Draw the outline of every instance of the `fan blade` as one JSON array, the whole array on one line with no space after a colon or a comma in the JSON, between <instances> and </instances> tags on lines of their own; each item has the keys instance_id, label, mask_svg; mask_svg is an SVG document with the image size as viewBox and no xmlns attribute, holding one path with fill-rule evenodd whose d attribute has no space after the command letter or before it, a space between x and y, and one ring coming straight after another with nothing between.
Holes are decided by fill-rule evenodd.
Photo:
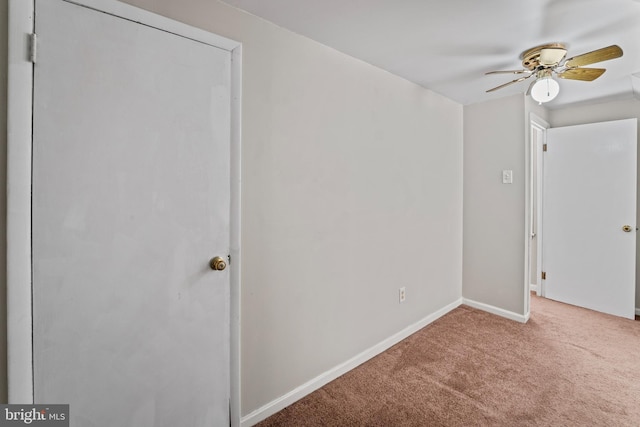
<instances>
[{"instance_id":1,"label":"fan blade","mask_svg":"<svg viewBox=\"0 0 640 427\"><path fill-rule=\"evenodd\" d=\"M565 56L567 52L566 49L558 48L545 48L540 50L541 52L538 61L540 65L549 66L558 64Z\"/></svg>"},{"instance_id":2,"label":"fan blade","mask_svg":"<svg viewBox=\"0 0 640 427\"><path fill-rule=\"evenodd\" d=\"M616 45L612 45L607 47L573 57L567 60L564 65L567 67L576 67L600 62L617 58L623 55L622 49Z\"/></svg>"},{"instance_id":3,"label":"fan blade","mask_svg":"<svg viewBox=\"0 0 640 427\"><path fill-rule=\"evenodd\" d=\"M531 71L529 70L507 70L505 71L494 71L486 72L485 75L496 74L518 74L531 73Z\"/></svg>"},{"instance_id":4,"label":"fan blade","mask_svg":"<svg viewBox=\"0 0 640 427\"><path fill-rule=\"evenodd\" d=\"M520 78L504 84L498 86L488 90L485 92L492 92L510 85L516 83L523 81L527 79L533 75L533 74L528 75L530 76L522 77Z\"/></svg>"},{"instance_id":5,"label":"fan blade","mask_svg":"<svg viewBox=\"0 0 640 427\"><path fill-rule=\"evenodd\" d=\"M606 70L602 68L574 68L570 69L558 74L558 77L565 79L579 80L584 81L592 81L596 79L602 75Z\"/></svg>"}]
</instances>

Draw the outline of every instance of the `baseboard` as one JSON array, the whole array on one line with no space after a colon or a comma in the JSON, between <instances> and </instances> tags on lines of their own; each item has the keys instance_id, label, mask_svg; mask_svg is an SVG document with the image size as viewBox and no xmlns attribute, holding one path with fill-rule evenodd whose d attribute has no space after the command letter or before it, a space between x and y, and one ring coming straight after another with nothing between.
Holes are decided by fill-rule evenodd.
<instances>
[{"instance_id":1,"label":"baseboard","mask_svg":"<svg viewBox=\"0 0 640 427\"><path fill-rule=\"evenodd\" d=\"M484 311L519 322L524 323L528 322L528 315L523 315L490 305L465 298L463 298L462 303L471 307Z\"/></svg>"},{"instance_id":2,"label":"baseboard","mask_svg":"<svg viewBox=\"0 0 640 427\"><path fill-rule=\"evenodd\" d=\"M538 289L538 285L536 284L530 284L529 288L531 292L536 292L537 295Z\"/></svg>"},{"instance_id":3,"label":"baseboard","mask_svg":"<svg viewBox=\"0 0 640 427\"><path fill-rule=\"evenodd\" d=\"M635 311L635 315L636 315L640 316L640 308L636 308Z\"/></svg>"},{"instance_id":4,"label":"baseboard","mask_svg":"<svg viewBox=\"0 0 640 427\"><path fill-rule=\"evenodd\" d=\"M249 427L276 413L300 399L367 361L391 347L454 309L463 303L463 299L460 298L397 333L348 360L289 392L247 415L241 418L241 427Z\"/></svg>"}]
</instances>

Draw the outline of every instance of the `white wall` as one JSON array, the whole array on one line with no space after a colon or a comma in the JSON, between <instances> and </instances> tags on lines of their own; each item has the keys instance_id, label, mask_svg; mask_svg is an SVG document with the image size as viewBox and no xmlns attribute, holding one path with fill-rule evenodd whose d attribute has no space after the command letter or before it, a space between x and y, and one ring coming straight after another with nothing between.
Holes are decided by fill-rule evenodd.
<instances>
[{"instance_id":1,"label":"white wall","mask_svg":"<svg viewBox=\"0 0 640 427\"><path fill-rule=\"evenodd\" d=\"M460 105L386 72L287 31L265 21L212 0L126 0L135 5L239 41L243 43L243 119L242 316L242 413L246 415L461 297L462 245L462 142L463 110ZM406 286L407 302L398 304L398 287Z\"/></svg>"},{"instance_id":2,"label":"white wall","mask_svg":"<svg viewBox=\"0 0 640 427\"><path fill-rule=\"evenodd\" d=\"M464 195L463 294L465 298L520 315L525 315L525 219L526 197L526 153L527 147L526 132L528 121L524 96L521 94L464 107ZM502 184L502 170L513 170L513 184Z\"/></svg>"},{"instance_id":3,"label":"white wall","mask_svg":"<svg viewBox=\"0 0 640 427\"><path fill-rule=\"evenodd\" d=\"M623 100L606 102L588 105L579 105L556 110L549 111L549 120L552 127L559 127L590 123L609 121L633 118L640 119L640 100L633 98ZM636 273L636 307L640 309L640 250L637 250ZM640 197L639 195L637 211L638 213L637 224L640 225ZM640 233L637 233L636 238L638 243L640 243ZM638 188L640 194L640 174ZM640 144L640 134L638 140ZM640 160L640 151L639 153L639 162Z\"/></svg>"}]
</instances>

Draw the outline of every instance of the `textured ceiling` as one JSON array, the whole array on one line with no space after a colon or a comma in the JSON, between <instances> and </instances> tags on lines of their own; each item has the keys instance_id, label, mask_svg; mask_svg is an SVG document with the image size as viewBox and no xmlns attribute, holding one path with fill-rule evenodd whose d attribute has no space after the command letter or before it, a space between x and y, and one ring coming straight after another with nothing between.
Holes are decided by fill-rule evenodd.
<instances>
[{"instance_id":1,"label":"textured ceiling","mask_svg":"<svg viewBox=\"0 0 640 427\"><path fill-rule=\"evenodd\" d=\"M526 91L530 80L518 83L492 93L485 93L487 89L517 78L511 75L483 75L487 71L505 69L521 69L520 53L534 46L551 42L561 42L568 45L569 57L614 44L622 47L625 56L593 66L607 69L603 76L592 82L560 80L560 96L545 106L555 109L569 104L634 96L634 82L637 89L640 70L640 0L486 0L481 2L476 0L224 0L229 4L407 79L466 105Z\"/></svg>"}]
</instances>

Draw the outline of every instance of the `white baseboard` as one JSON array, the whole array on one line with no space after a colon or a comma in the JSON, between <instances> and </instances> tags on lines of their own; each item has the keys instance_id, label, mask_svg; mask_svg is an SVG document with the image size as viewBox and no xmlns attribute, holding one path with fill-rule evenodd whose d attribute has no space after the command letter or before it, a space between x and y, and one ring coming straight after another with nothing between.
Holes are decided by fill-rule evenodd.
<instances>
[{"instance_id":1,"label":"white baseboard","mask_svg":"<svg viewBox=\"0 0 640 427\"><path fill-rule=\"evenodd\" d=\"M465 298L463 298L462 303L471 307L497 315L505 318L523 323L527 323L530 314L524 315L519 314L490 305Z\"/></svg>"},{"instance_id":2,"label":"white baseboard","mask_svg":"<svg viewBox=\"0 0 640 427\"><path fill-rule=\"evenodd\" d=\"M241 418L241 427L249 427L261 421L274 414L321 387L379 354L461 305L464 299L460 298L388 338L364 351L347 361L335 367L278 398L247 415Z\"/></svg>"},{"instance_id":3,"label":"white baseboard","mask_svg":"<svg viewBox=\"0 0 640 427\"><path fill-rule=\"evenodd\" d=\"M536 292L537 295L538 289L538 285L536 284L530 284L529 288L531 292Z\"/></svg>"},{"instance_id":4,"label":"white baseboard","mask_svg":"<svg viewBox=\"0 0 640 427\"><path fill-rule=\"evenodd\" d=\"M635 314L639 316L640 316L640 308L636 308L635 310Z\"/></svg>"}]
</instances>

